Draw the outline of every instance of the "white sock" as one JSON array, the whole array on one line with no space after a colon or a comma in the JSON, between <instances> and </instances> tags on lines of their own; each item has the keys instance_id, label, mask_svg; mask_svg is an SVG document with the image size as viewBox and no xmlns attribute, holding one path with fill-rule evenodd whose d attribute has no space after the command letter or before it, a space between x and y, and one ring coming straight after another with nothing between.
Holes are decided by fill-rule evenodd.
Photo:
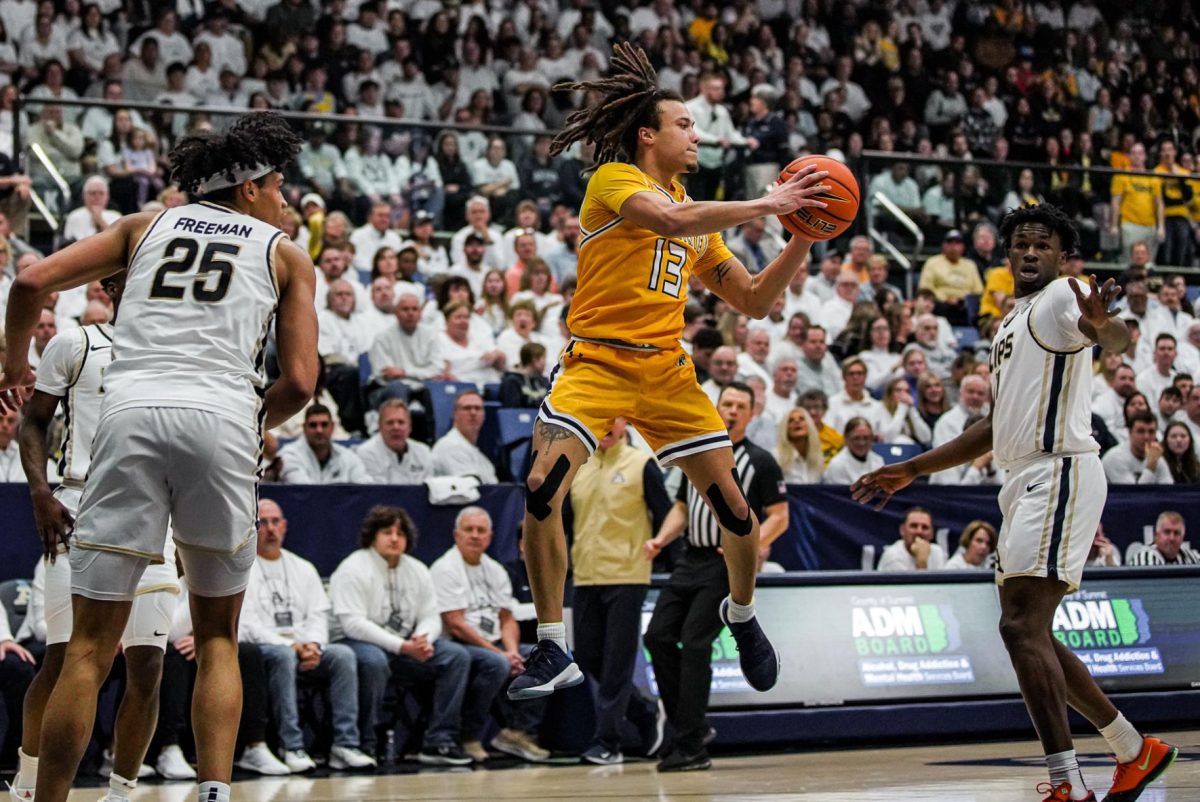
<instances>
[{"instance_id":1,"label":"white sock","mask_svg":"<svg viewBox=\"0 0 1200 802\"><path fill-rule=\"evenodd\" d=\"M539 641L544 640L550 640L556 643L564 652L570 654L566 642L566 632L565 623L561 622L556 623L539 623L537 626L537 637Z\"/></svg>"},{"instance_id":2,"label":"white sock","mask_svg":"<svg viewBox=\"0 0 1200 802\"><path fill-rule=\"evenodd\" d=\"M1057 786L1065 782L1071 784L1071 800L1084 800L1088 795L1088 791L1080 770L1076 756L1076 751L1072 749L1063 752L1047 755L1045 759L1049 773L1051 784Z\"/></svg>"},{"instance_id":3,"label":"white sock","mask_svg":"<svg viewBox=\"0 0 1200 802\"><path fill-rule=\"evenodd\" d=\"M198 802L230 802L230 786L224 783L213 781L206 781L199 784L198 793Z\"/></svg>"},{"instance_id":4,"label":"white sock","mask_svg":"<svg viewBox=\"0 0 1200 802\"><path fill-rule=\"evenodd\" d=\"M108 798L114 802L121 802L128 799L129 794L137 787L137 779L129 780L122 777L115 773L110 775L109 791Z\"/></svg>"},{"instance_id":5,"label":"white sock","mask_svg":"<svg viewBox=\"0 0 1200 802\"><path fill-rule=\"evenodd\" d=\"M14 778L13 787L22 790L31 790L36 787L36 783L38 771L38 758L27 754L19 747L18 751L19 765L18 775Z\"/></svg>"},{"instance_id":6,"label":"white sock","mask_svg":"<svg viewBox=\"0 0 1200 802\"><path fill-rule=\"evenodd\" d=\"M753 600L748 604L744 605L736 603L731 597L728 597L728 606L727 610L729 623L744 623L752 620L755 616L755 608Z\"/></svg>"},{"instance_id":7,"label":"white sock","mask_svg":"<svg viewBox=\"0 0 1200 802\"><path fill-rule=\"evenodd\" d=\"M1113 751L1118 763L1128 763L1134 761L1140 756L1144 743L1143 737L1128 721L1123 714L1119 713L1117 718L1107 726L1100 728L1099 732Z\"/></svg>"}]
</instances>

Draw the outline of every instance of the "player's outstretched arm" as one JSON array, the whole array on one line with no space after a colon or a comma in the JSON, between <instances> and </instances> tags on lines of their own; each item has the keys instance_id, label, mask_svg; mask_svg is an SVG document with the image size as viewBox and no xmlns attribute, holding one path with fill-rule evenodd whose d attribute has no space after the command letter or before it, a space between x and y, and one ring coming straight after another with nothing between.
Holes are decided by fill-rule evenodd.
<instances>
[{"instance_id":1,"label":"player's outstretched arm","mask_svg":"<svg viewBox=\"0 0 1200 802\"><path fill-rule=\"evenodd\" d=\"M286 421L302 409L314 393L319 370L317 349L318 327L314 303L315 291L315 268L309 255L289 240L285 239L279 243L277 254L277 273L280 284L280 298L276 324L276 336L280 377L266 393L266 428L271 429Z\"/></svg>"},{"instance_id":2,"label":"player's outstretched arm","mask_svg":"<svg viewBox=\"0 0 1200 802\"><path fill-rule=\"evenodd\" d=\"M1085 296L1081 290L1078 281L1073 277L1068 279L1068 283L1074 294L1081 316L1078 325L1081 332L1091 340L1112 353L1123 353L1128 346L1131 338L1127 325L1118 316L1119 310L1109 309L1122 290L1110 277L1102 286L1098 286L1096 276L1092 274L1089 278L1090 294Z\"/></svg>"},{"instance_id":3,"label":"player's outstretched arm","mask_svg":"<svg viewBox=\"0 0 1200 802\"><path fill-rule=\"evenodd\" d=\"M781 184L775 185L765 197L746 201L712 201L677 204L658 192L637 192L622 203L619 213L625 219L665 237L701 236L723 231L765 216L787 214L801 208L824 208L828 205L814 197L831 188L820 182L829 174L809 165Z\"/></svg>"},{"instance_id":4,"label":"player's outstretched arm","mask_svg":"<svg viewBox=\"0 0 1200 802\"><path fill-rule=\"evenodd\" d=\"M731 257L710 270L696 275L705 286L739 311L756 319L764 318L800 269L804 269L811 245L810 242L794 235L780 254L759 273L752 276L742 262L737 257Z\"/></svg>"},{"instance_id":5,"label":"player's outstretched arm","mask_svg":"<svg viewBox=\"0 0 1200 802\"><path fill-rule=\"evenodd\" d=\"M33 265L16 277L10 291L6 318L7 351L3 374L0 378L0 407L16 407L23 403L31 391L34 377L27 360L29 343L47 297L52 293L83 285L117 273L126 267L130 251L154 218L156 213L139 213L123 217L104 231L76 242Z\"/></svg>"},{"instance_id":6,"label":"player's outstretched arm","mask_svg":"<svg viewBox=\"0 0 1200 802\"><path fill-rule=\"evenodd\" d=\"M860 477L851 487L852 497L862 504L870 503L876 496L883 495L876 508L883 508L894 493L907 486L920 476L951 468L976 459L993 449L991 416L967 428L957 437L912 459L884 467Z\"/></svg>"},{"instance_id":7,"label":"player's outstretched arm","mask_svg":"<svg viewBox=\"0 0 1200 802\"><path fill-rule=\"evenodd\" d=\"M74 522L66 508L53 495L47 479L47 443L49 430L61 397L37 390L25 406L19 432L19 453L29 487L37 529L42 542L43 556L54 562L57 556L58 544L66 545Z\"/></svg>"}]
</instances>

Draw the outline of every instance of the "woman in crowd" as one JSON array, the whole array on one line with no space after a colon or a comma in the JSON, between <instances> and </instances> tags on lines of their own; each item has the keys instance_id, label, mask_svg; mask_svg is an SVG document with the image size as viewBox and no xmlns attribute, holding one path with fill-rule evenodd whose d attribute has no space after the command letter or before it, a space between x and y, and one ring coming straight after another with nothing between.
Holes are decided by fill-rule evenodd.
<instances>
[{"instance_id":1,"label":"woman in crowd","mask_svg":"<svg viewBox=\"0 0 1200 802\"><path fill-rule=\"evenodd\" d=\"M504 271L493 268L483 276L481 297L475 307L475 312L484 319L493 335L498 336L506 328L509 318L509 302Z\"/></svg>"},{"instance_id":2,"label":"woman in crowd","mask_svg":"<svg viewBox=\"0 0 1200 802\"><path fill-rule=\"evenodd\" d=\"M1094 400L1106 390L1111 387L1117 368L1124 362L1123 354L1102 350L1099 357L1094 364L1094 374L1092 384L1092 395Z\"/></svg>"},{"instance_id":3,"label":"woman in crowd","mask_svg":"<svg viewBox=\"0 0 1200 802\"><path fill-rule=\"evenodd\" d=\"M847 422L843 431L846 446L830 461L821 482L828 484L850 485L863 475L883 467L884 459L872 449L875 438L873 429L869 421L862 417L854 417Z\"/></svg>"},{"instance_id":4,"label":"woman in crowd","mask_svg":"<svg viewBox=\"0 0 1200 802\"><path fill-rule=\"evenodd\" d=\"M529 261L522 273L519 286L520 290L512 296L513 303L528 301L533 303L540 318L547 308L561 304L563 300L562 295L551 291L553 280L552 273L547 263L540 258L535 257Z\"/></svg>"},{"instance_id":5,"label":"woman in crowd","mask_svg":"<svg viewBox=\"0 0 1200 802\"><path fill-rule=\"evenodd\" d=\"M438 137L435 150L435 157L441 177L443 194L442 227L446 229L457 229L465 223L465 206L467 199L473 194L473 180L468 166L460 154L458 135L452 131L445 131Z\"/></svg>"},{"instance_id":6,"label":"woman in crowd","mask_svg":"<svg viewBox=\"0 0 1200 802\"><path fill-rule=\"evenodd\" d=\"M959 549L946 563L944 568L950 570L991 569L994 564L994 554L997 542L997 531L993 525L984 520L973 520L965 527L959 539Z\"/></svg>"},{"instance_id":7,"label":"woman in crowd","mask_svg":"<svg viewBox=\"0 0 1200 802\"><path fill-rule=\"evenodd\" d=\"M908 380L903 377L890 379L885 386L882 402L890 418L880 427L880 438L883 443L919 444L929 448L932 441L932 433L930 425L926 422L916 407Z\"/></svg>"},{"instance_id":8,"label":"woman in crowd","mask_svg":"<svg viewBox=\"0 0 1200 802\"><path fill-rule=\"evenodd\" d=\"M544 345L541 335L536 331L538 312L532 300L515 300L509 310L510 325L496 337L496 346L504 353L507 365L514 367L520 365L520 350L523 345L533 342Z\"/></svg>"},{"instance_id":9,"label":"woman in crowd","mask_svg":"<svg viewBox=\"0 0 1200 802\"><path fill-rule=\"evenodd\" d=\"M442 311L446 321L445 328L438 336L439 349L447 364L448 374L452 380L473 382L481 387L486 384L499 382L506 363L505 356L490 337L486 341L471 338L472 305L468 299L448 302Z\"/></svg>"},{"instance_id":10,"label":"woman in crowd","mask_svg":"<svg viewBox=\"0 0 1200 802\"><path fill-rule=\"evenodd\" d=\"M1200 457L1198 459L1192 432L1188 425L1180 421L1175 421L1168 424L1162 437L1163 455L1176 485L1200 483Z\"/></svg>"},{"instance_id":11,"label":"woman in crowd","mask_svg":"<svg viewBox=\"0 0 1200 802\"><path fill-rule=\"evenodd\" d=\"M936 422L949 408L949 401L942 380L930 371L921 374L917 380L917 409L920 415L931 429Z\"/></svg>"},{"instance_id":12,"label":"woman in crowd","mask_svg":"<svg viewBox=\"0 0 1200 802\"><path fill-rule=\"evenodd\" d=\"M396 251L388 246L382 246L375 253L372 259L372 266L370 274L370 281L380 277L385 277L390 279L394 282L398 280L399 262Z\"/></svg>"},{"instance_id":13,"label":"woman in crowd","mask_svg":"<svg viewBox=\"0 0 1200 802\"><path fill-rule=\"evenodd\" d=\"M780 425L777 440L777 459L782 470L785 482L796 484L815 484L820 482L825 467L819 438L816 433L813 421L807 410L799 406L791 409Z\"/></svg>"}]
</instances>

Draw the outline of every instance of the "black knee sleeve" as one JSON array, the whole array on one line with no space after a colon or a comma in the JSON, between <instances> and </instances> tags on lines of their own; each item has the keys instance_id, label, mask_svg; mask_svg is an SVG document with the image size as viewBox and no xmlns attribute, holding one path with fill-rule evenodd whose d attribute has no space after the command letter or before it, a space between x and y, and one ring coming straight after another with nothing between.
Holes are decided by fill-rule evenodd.
<instances>
[{"instance_id":1,"label":"black knee sleeve","mask_svg":"<svg viewBox=\"0 0 1200 802\"><path fill-rule=\"evenodd\" d=\"M566 455L560 455L558 459L539 487L534 489L526 481L526 510L539 521L544 521L550 514L552 510L550 504L557 493L570 467L570 461ZM532 458L536 462L536 451Z\"/></svg>"},{"instance_id":2,"label":"black knee sleeve","mask_svg":"<svg viewBox=\"0 0 1200 802\"><path fill-rule=\"evenodd\" d=\"M716 515L719 525L723 528L738 536L747 536L753 531L753 519L747 503L747 512L745 518L739 518L734 515L731 507L722 494L718 484L713 482L706 491L706 496ZM744 502L745 498L738 483L736 469L733 473L734 484Z\"/></svg>"}]
</instances>

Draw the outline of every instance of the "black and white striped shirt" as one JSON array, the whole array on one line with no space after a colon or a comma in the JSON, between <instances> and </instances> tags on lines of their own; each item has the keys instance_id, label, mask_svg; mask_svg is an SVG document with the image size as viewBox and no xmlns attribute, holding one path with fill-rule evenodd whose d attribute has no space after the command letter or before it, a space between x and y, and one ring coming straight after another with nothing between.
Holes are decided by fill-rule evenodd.
<instances>
[{"instance_id":1,"label":"black and white striped shirt","mask_svg":"<svg viewBox=\"0 0 1200 802\"><path fill-rule=\"evenodd\" d=\"M1181 548L1176 559L1170 563L1157 548L1151 546L1138 552L1129 560L1128 565L1133 566L1191 565L1200 564L1200 554L1187 546Z\"/></svg>"},{"instance_id":2,"label":"black and white striped shirt","mask_svg":"<svg viewBox=\"0 0 1200 802\"><path fill-rule=\"evenodd\" d=\"M781 470L773 455L746 439L732 445L739 482L751 508L761 523L765 515L765 508L786 500L786 488ZM687 503L688 513L687 540L689 546L708 548L715 548L721 543L719 526L714 515L700 492L689 481L682 481L675 500Z\"/></svg>"}]
</instances>

